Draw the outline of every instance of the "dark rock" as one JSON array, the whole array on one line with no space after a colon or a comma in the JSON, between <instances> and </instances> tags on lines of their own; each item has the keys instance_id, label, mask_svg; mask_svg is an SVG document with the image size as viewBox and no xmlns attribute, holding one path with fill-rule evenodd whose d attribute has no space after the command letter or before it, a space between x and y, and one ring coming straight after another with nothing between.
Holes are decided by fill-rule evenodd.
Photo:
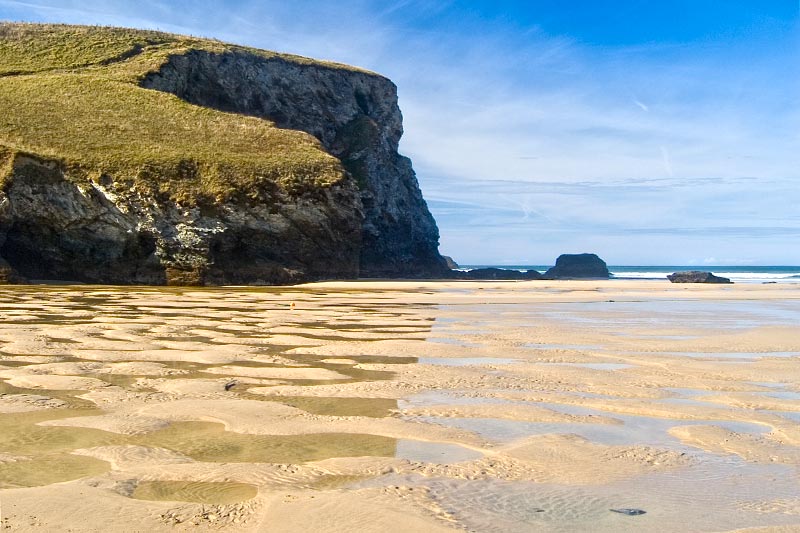
<instances>
[{"instance_id":1,"label":"dark rock","mask_svg":"<svg viewBox=\"0 0 800 533\"><path fill-rule=\"evenodd\" d=\"M458 279L481 280L520 280L541 279L541 274L533 269L526 272L522 272L517 270L496 268L481 268L471 270L464 272L452 272L451 277Z\"/></svg>"},{"instance_id":2,"label":"dark rock","mask_svg":"<svg viewBox=\"0 0 800 533\"><path fill-rule=\"evenodd\" d=\"M647 512L641 509L631 508L620 508L618 509L608 509L612 512L623 514L629 516L637 516L645 514Z\"/></svg>"},{"instance_id":3,"label":"dark rock","mask_svg":"<svg viewBox=\"0 0 800 533\"><path fill-rule=\"evenodd\" d=\"M543 275L539 272L535 270L529 270L523 273L523 279L532 280L537 280L544 279Z\"/></svg>"},{"instance_id":4,"label":"dark rock","mask_svg":"<svg viewBox=\"0 0 800 533\"><path fill-rule=\"evenodd\" d=\"M608 279L610 276L606 263L595 254L584 253L582 254L565 254L558 257L555 266L549 269L543 276L546 279L580 279L585 278L598 279Z\"/></svg>"},{"instance_id":5,"label":"dark rock","mask_svg":"<svg viewBox=\"0 0 800 533\"><path fill-rule=\"evenodd\" d=\"M498 268L481 268L468 271L464 274L466 279L488 280L514 280L523 279L523 273L517 270L504 269Z\"/></svg>"},{"instance_id":6,"label":"dark rock","mask_svg":"<svg viewBox=\"0 0 800 533\"><path fill-rule=\"evenodd\" d=\"M142 82L143 87L171 93L194 104L273 120L279 127L303 131L316 137L328 152L339 158L358 186L363 219L361 223L359 277L443 277L449 269L438 251L438 228L423 198L410 160L398 153L398 145L403 132L402 117L397 102L397 87L389 80L373 73L288 61L279 57L265 57L244 51L216 53L200 50L194 50L173 57L156 72L149 75Z\"/></svg>"},{"instance_id":7,"label":"dark rock","mask_svg":"<svg viewBox=\"0 0 800 533\"><path fill-rule=\"evenodd\" d=\"M21 276L20 277L17 273L4 259L0 258L0 284L22 284L27 283L27 280Z\"/></svg>"},{"instance_id":8,"label":"dark rock","mask_svg":"<svg viewBox=\"0 0 800 533\"><path fill-rule=\"evenodd\" d=\"M705 283L728 284L732 283L730 279L728 278L717 276L710 272L704 271L683 271L681 272L677 272L667 276L670 282L675 283Z\"/></svg>"},{"instance_id":9,"label":"dark rock","mask_svg":"<svg viewBox=\"0 0 800 533\"><path fill-rule=\"evenodd\" d=\"M442 256L445 261L448 269L452 270L460 268L458 264L449 256Z\"/></svg>"}]
</instances>

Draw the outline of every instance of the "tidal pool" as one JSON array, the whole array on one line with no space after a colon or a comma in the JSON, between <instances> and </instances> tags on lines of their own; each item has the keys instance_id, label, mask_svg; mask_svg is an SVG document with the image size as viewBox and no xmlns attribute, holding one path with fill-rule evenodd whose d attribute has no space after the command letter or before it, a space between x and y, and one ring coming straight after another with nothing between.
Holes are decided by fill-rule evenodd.
<instances>
[{"instance_id":1,"label":"tidal pool","mask_svg":"<svg viewBox=\"0 0 800 533\"><path fill-rule=\"evenodd\" d=\"M376 435L339 433L288 435L262 435L244 434L225 431L223 424L207 422L180 422L172 424L167 428L146 434L129 437L128 443L137 445L164 448L175 451L199 461L210 462L298 463L341 457L377 456L382 457L393 457L396 452L396 439Z\"/></svg>"},{"instance_id":2,"label":"tidal pool","mask_svg":"<svg viewBox=\"0 0 800 533\"><path fill-rule=\"evenodd\" d=\"M130 496L135 499L155 501L180 501L207 504L223 505L237 503L254 498L258 492L258 488L250 484L229 482L212 482L161 480L157 481L140 481Z\"/></svg>"},{"instance_id":3,"label":"tidal pool","mask_svg":"<svg viewBox=\"0 0 800 533\"><path fill-rule=\"evenodd\" d=\"M65 453L53 453L29 458L24 458L10 462L0 462L0 488L9 488L42 486L103 474L111 468L107 462L93 458Z\"/></svg>"},{"instance_id":4,"label":"tidal pool","mask_svg":"<svg viewBox=\"0 0 800 533\"><path fill-rule=\"evenodd\" d=\"M107 462L83 456L71 455L71 451L89 447L121 444L124 439L120 436L103 431L93 429L50 426L40 426L36 424L43 421L101 414L101 411L78 409L53 409L31 412L4 414L0 415L0 452L15 458L10 461L0 462L0 488L37 486L66 481L99 474L109 470L110 466Z\"/></svg>"},{"instance_id":5,"label":"tidal pool","mask_svg":"<svg viewBox=\"0 0 800 533\"><path fill-rule=\"evenodd\" d=\"M371 398L345 397L279 396L267 396L255 394L248 394L246 398L277 402L297 408L312 414L327 416L360 416L374 418L381 418L389 416L398 406L398 401L393 399Z\"/></svg>"}]
</instances>

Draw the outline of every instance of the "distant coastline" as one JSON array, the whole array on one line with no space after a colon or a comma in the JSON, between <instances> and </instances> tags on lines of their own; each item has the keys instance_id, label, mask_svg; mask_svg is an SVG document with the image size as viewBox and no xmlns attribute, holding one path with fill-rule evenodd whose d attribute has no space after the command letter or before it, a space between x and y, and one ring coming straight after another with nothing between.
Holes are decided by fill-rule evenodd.
<instances>
[{"instance_id":1,"label":"distant coastline","mask_svg":"<svg viewBox=\"0 0 800 533\"><path fill-rule=\"evenodd\" d=\"M767 282L786 283L800 283L800 266L738 266L674 265L639 266L634 265L609 265L609 271L613 274L612 279L665 280L667 275L677 271L696 270L710 271L717 275L729 278L736 283L763 283ZM478 264L474 265L460 265L459 270L466 270L491 267L524 271L533 270L544 272L553 265L511 265Z\"/></svg>"}]
</instances>

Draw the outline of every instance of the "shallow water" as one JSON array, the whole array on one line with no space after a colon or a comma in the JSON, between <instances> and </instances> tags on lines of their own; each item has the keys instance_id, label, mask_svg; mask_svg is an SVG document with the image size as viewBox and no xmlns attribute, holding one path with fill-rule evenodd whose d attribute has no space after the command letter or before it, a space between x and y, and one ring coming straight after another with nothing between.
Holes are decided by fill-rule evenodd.
<instances>
[{"instance_id":1,"label":"shallow water","mask_svg":"<svg viewBox=\"0 0 800 533\"><path fill-rule=\"evenodd\" d=\"M769 412L790 420L800 423L800 412L792 411L793 412L779 411L767 411Z\"/></svg>"},{"instance_id":2,"label":"shallow water","mask_svg":"<svg viewBox=\"0 0 800 533\"><path fill-rule=\"evenodd\" d=\"M396 439L376 435L335 433L291 435L257 435L236 433L225 430L222 424L207 422L181 422L172 424L167 428L149 433L130 437L129 443L145 446L165 448L204 462L301 463L338 457L357 457L364 456L393 457L396 452Z\"/></svg>"},{"instance_id":3,"label":"shallow water","mask_svg":"<svg viewBox=\"0 0 800 533\"><path fill-rule=\"evenodd\" d=\"M754 503L763 499L796 498L800 495L800 487L794 480L795 469L783 466L754 466L736 460L707 457L703 462L679 473L654 474L608 485L571 487L549 484L484 480L457 482L450 480L435 480L431 485L433 498L471 531L523 533L534 531L561 532L586 531L650 531L682 533L688 531L722 531L747 527L796 523L796 517L788 514L764 514L753 510ZM636 508L646 510L646 515L628 516L611 512L611 508ZM774 480L767 488L760 485L765 477ZM699 489L686 492L691 485ZM701 490L712 485L714 490Z\"/></svg>"},{"instance_id":4,"label":"shallow water","mask_svg":"<svg viewBox=\"0 0 800 533\"><path fill-rule=\"evenodd\" d=\"M593 327L622 330L639 334L638 330L657 327L661 329L681 328L690 323L692 328L718 328L738 330L755 327L768 323L772 325L795 325L800 322L800 305L782 302L750 300L746 301L680 300L595 302L591 303L563 303L540 307L543 316Z\"/></svg>"},{"instance_id":5,"label":"shallow water","mask_svg":"<svg viewBox=\"0 0 800 533\"><path fill-rule=\"evenodd\" d=\"M135 499L157 501L178 501L221 505L237 503L254 498L258 492L258 488L250 484L227 482L170 481L140 481L130 496Z\"/></svg>"},{"instance_id":6,"label":"shallow water","mask_svg":"<svg viewBox=\"0 0 800 533\"><path fill-rule=\"evenodd\" d=\"M503 443L508 443L534 435L561 434L573 434L581 436L593 442L606 445L645 445L685 451L692 449L669 434L670 429L681 426L694 425L714 425L739 433L762 434L770 430L770 426L745 422L722 420L670 420L643 416L621 415L617 413L560 404L537 403L536 405L567 414L603 416L621 421L623 424L612 424L584 422L575 423L533 422L487 418L425 417L420 417L423 421L466 430L476 433L492 441Z\"/></svg>"},{"instance_id":7,"label":"shallow water","mask_svg":"<svg viewBox=\"0 0 800 533\"><path fill-rule=\"evenodd\" d=\"M796 357L800 357L800 352L794 351L788 352L661 352L665 355L698 358L706 358L713 359L717 358L726 359L756 359L766 357L775 357L779 358Z\"/></svg>"},{"instance_id":8,"label":"shallow water","mask_svg":"<svg viewBox=\"0 0 800 533\"><path fill-rule=\"evenodd\" d=\"M38 422L68 418L101 414L102 411L78 409L55 409L22 413L0 414L0 452L13 456L17 459L10 462L0 462L0 488L46 485L100 474L110 469L110 465L104 461L82 456L70 455L73 450L90 447L120 444L125 440L119 436L98 430L83 428L40 426Z\"/></svg>"},{"instance_id":9,"label":"shallow water","mask_svg":"<svg viewBox=\"0 0 800 533\"><path fill-rule=\"evenodd\" d=\"M252 394L245 396L250 399L258 399L272 401L295 407L312 414L327 416L359 416L375 418L387 417L398 408L398 400L377 398L337 397L322 397L310 396L306 397L270 396Z\"/></svg>"},{"instance_id":10,"label":"shallow water","mask_svg":"<svg viewBox=\"0 0 800 533\"><path fill-rule=\"evenodd\" d=\"M64 406L76 409L92 409L96 408L95 404L91 402L77 397L85 392L80 390L51 390L47 389L18 387L11 385L0 378L0 395L27 395L42 396L55 399L64 402ZM5 416L0 413L0 417Z\"/></svg>"},{"instance_id":11,"label":"shallow water","mask_svg":"<svg viewBox=\"0 0 800 533\"><path fill-rule=\"evenodd\" d=\"M401 439L397 443L396 457L414 462L419 462L443 464L448 464L475 460L480 458L484 455L479 452L459 445Z\"/></svg>"},{"instance_id":12,"label":"shallow water","mask_svg":"<svg viewBox=\"0 0 800 533\"><path fill-rule=\"evenodd\" d=\"M25 458L12 462L0 462L0 488L25 487L41 486L69 481L86 477L93 477L107 472L111 467L107 462L93 458L65 453L51 453L29 458Z\"/></svg>"},{"instance_id":13,"label":"shallow water","mask_svg":"<svg viewBox=\"0 0 800 533\"><path fill-rule=\"evenodd\" d=\"M144 434L123 435L90 428L63 426L41 426L38 422L102 414L98 411L60 409L35 412L0 415L0 451L20 459L12 462L0 463L0 486L22 486L41 485L100 474L110 468L106 462L82 456L69 455L71 451L102 446L134 445L171 450L199 461L213 462L296 463L321 460L336 457L356 457L363 456L394 457L398 451L396 439L376 435L331 433L279 436L243 434L225 431L223 424L204 422L177 422L163 429Z\"/></svg>"},{"instance_id":14,"label":"shallow water","mask_svg":"<svg viewBox=\"0 0 800 533\"><path fill-rule=\"evenodd\" d=\"M570 415L603 417L618 420L621 424L592 423L590 419L584 422L531 422L494 418L414 417L427 422L472 431L488 439L502 443L508 443L534 435L561 434L575 434L597 443L608 445L648 445L684 451L692 450L668 433L674 427L692 425L715 425L739 433L762 434L770 430L769 425L729 420L684 420L630 415L569 404L534 402L535 406ZM447 395L429 396L408 404L411 407L425 405L451 405L460 403ZM490 399L467 398L460 401L463 405L496 404L500 410L503 404L524 404L528 402L514 402ZM691 404L701 402L687 400Z\"/></svg>"},{"instance_id":15,"label":"shallow water","mask_svg":"<svg viewBox=\"0 0 800 533\"><path fill-rule=\"evenodd\" d=\"M431 337L425 340L431 343L450 345L456 347L475 347L480 345L476 343L462 339L447 337Z\"/></svg>"},{"instance_id":16,"label":"shallow water","mask_svg":"<svg viewBox=\"0 0 800 533\"><path fill-rule=\"evenodd\" d=\"M800 392L796 391L778 391L774 392L759 393L764 396L772 398L780 399L793 400L800 400Z\"/></svg>"}]
</instances>

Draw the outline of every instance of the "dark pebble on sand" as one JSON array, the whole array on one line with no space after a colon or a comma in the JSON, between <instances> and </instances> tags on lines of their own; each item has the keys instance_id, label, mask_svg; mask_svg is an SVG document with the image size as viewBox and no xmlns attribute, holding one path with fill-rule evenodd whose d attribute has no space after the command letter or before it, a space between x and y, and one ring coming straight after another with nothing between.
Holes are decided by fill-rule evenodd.
<instances>
[{"instance_id":1,"label":"dark pebble on sand","mask_svg":"<svg viewBox=\"0 0 800 533\"><path fill-rule=\"evenodd\" d=\"M646 514L646 511L640 509L630 508L623 508L619 509L610 509L611 512L622 514L629 516L636 516Z\"/></svg>"}]
</instances>

